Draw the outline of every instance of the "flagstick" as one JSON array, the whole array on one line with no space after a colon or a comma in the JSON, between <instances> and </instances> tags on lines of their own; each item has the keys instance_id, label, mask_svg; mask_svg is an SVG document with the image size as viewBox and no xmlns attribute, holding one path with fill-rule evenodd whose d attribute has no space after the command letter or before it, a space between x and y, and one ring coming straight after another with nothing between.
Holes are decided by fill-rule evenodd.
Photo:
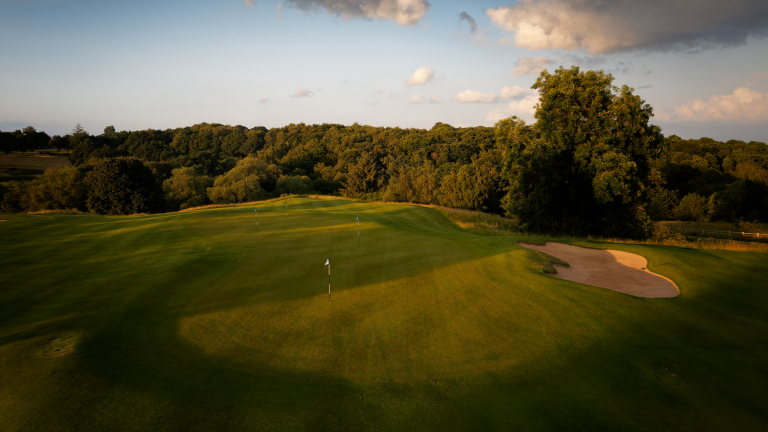
<instances>
[{"instance_id":1,"label":"flagstick","mask_svg":"<svg viewBox=\"0 0 768 432\"><path fill-rule=\"evenodd\" d=\"M329 303L331 303L330 297L331 295L331 287L330 270L330 262L328 265L329 284Z\"/></svg>"},{"instance_id":2,"label":"flagstick","mask_svg":"<svg viewBox=\"0 0 768 432\"><path fill-rule=\"evenodd\" d=\"M358 223L358 238L360 235L359 221L359 217L357 221Z\"/></svg>"}]
</instances>

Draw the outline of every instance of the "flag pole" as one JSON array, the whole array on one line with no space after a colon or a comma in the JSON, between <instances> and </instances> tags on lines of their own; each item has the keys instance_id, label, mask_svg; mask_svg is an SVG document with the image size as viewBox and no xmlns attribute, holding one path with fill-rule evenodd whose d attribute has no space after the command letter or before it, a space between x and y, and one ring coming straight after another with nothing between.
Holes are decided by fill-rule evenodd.
<instances>
[{"instance_id":1,"label":"flag pole","mask_svg":"<svg viewBox=\"0 0 768 432\"><path fill-rule=\"evenodd\" d=\"M327 302L331 303L330 297L331 295L331 284L330 267L330 263L329 261L328 267L329 285L328 283L329 291L329 301Z\"/></svg>"}]
</instances>

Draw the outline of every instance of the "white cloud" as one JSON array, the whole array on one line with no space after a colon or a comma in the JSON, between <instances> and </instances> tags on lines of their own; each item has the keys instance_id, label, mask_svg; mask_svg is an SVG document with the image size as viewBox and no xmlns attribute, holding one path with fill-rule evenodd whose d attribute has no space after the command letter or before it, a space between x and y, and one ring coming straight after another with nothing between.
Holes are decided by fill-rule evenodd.
<instances>
[{"instance_id":1,"label":"white cloud","mask_svg":"<svg viewBox=\"0 0 768 432\"><path fill-rule=\"evenodd\" d=\"M429 102L432 103L442 103L441 97L435 96L434 95L430 97Z\"/></svg>"},{"instance_id":2,"label":"white cloud","mask_svg":"<svg viewBox=\"0 0 768 432\"><path fill-rule=\"evenodd\" d=\"M409 99L409 103L414 104L420 104L424 102L426 100L424 96L420 95L416 95Z\"/></svg>"},{"instance_id":3,"label":"white cloud","mask_svg":"<svg viewBox=\"0 0 768 432\"><path fill-rule=\"evenodd\" d=\"M341 16L344 20L357 19L364 19L391 20L401 25L415 25L424 17L430 6L426 0L286 0L286 4L306 12L316 12L323 8L330 15Z\"/></svg>"},{"instance_id":4,"label":"white cloud","mask_svg":"<svg viewBox=\"0 0 768 432\"><path fill-rule=\"evenodd\" d=\"M759 92L746 87L739 87L731 95L713 95L707 103L697 98L673 109L671 116L659 115L660 119L675 122L705 122L716 121L740 123L761 123L768 122L768 92Z\"/></svg>"},{"instance_id":5,"label":"white cloud","mask_svg":"<svg viewBox=\"0 0 768 432\"><path fill-rule=\"evenodd\" d=\"M535 58L522 56L519 56L518 60L515 63L515 68L512 73L515 77L523 75L539 75L547 66L555 63L554 61L545 56Z\"/></svg>"},{"instance_id":6,"label":"white cloud","mask_svg":"<svg viewBox=\"0 0 768 432\"><path fill-rule=\"evenodd\" d=\"M495 103L499 100L497 95L493 94L485 94L479 91L473 90L466 90L462 92L451 98L451 100L461 103Z\"/></svg>"},{"instance_id":7,"label":"white cloud","mask_svg":"<svg viewBox=\"0 0 768 432\"><path fill-rule=\"evenodd\" d=\"M502 98L506 100L509 99L518 99L522 98L527 95L529 91L519 86L516 85L512 87L506 87L502 88L501 93Z\"/></svg>"},{"instance_id":8,"label":"white cloud","mask_svg":"<svg viewBox=\"0 0 768 432\"><path fill-rule=\"evenodd\" d=\"M264 104L268 102L269 100L270 102L270 98L263 98L258 101L259 104Z\"/></svg>"},{"instance_id":9,"label":"white cloud","mask_svg":"<svg viewBox=\"0 0 768 432\"><path fill-rule=\"evenodd\" d=\"M494 124L498 121L512 116L514 115L528 122L533 122L535 110L534 106L538 103L539 99L538 93L532 92L525 97L511 102L504 108L496 109L489 113L486 119L486 123L490 124Z\"/></svg>"},{"instance_id":10,"label":"white cloud","mask_svg":"<svg viewBox=\"0 0 768 432\"><path fill-rule=\"evenodd\" d=\"M745 44L748 37L765 37L768 33L768 3L764 0L650 0L638 1L572 0L519 0L515 6L500 6L486 11L494 24L507 31L513 32L516 46L532 50L549 49L577 50L586 49L591 54L597 54L624 51L661 51L697 49Z\"/></svg>"},{"instance_id":11,"label":"white cloud","mask_svg":"<svg viewBox=\"0 0 768 432\"><path fill-rule=\"evenodd\" d=\"M255 6L256 2L253 0L244 0L244 6L246 7Z\"/></svg>"},{"instance_id":12,"label":"white cloud","mask_svg":"<svg viewBox=\"0 0 768 432\"><path fill-rule=\"evenodd\" d=\"M311 91L307 89L297 88L297 89L291 97L294 98L305 98L314 96L314 92Z\"/></svg>"},{"instance_id":13,"label":"white cloud","mask_svg":"<svg viewBox=\"0 0 768 432\"><path fill-rule=\"evenodd\" d=\"M434 78L434 72L430 66L424 66L424 67L417 69L411 77L406 83L406 86L422 85L433 80Z\"/></svg>"}]
</instances>

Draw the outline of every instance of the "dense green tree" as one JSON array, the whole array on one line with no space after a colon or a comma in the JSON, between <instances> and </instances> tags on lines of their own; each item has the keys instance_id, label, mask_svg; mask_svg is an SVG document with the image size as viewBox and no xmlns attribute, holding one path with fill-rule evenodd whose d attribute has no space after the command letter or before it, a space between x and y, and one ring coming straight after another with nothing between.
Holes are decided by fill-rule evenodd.
<instances>
[{"instance_id":1,"label":"dense green tree","mask_svg":"<svg viewBox=\"0 0 768 432\"><path fill-rule=\"evenodd\" d=\"M169 208L175 210L182 210L186 208L194 207L203 205L207 203L207 189L213 186L214 180L207 176L199 175L195 172L194 168L188 167L173 169L171 177L163 182L163 190L165 194L165 199Z\"/></svg>"},{"instance_id":2,"label":"dense green tree","mask_svg":"<svg viewBox=\"0 0 768 432\"><path fill-rule=\"evenodd\" d=\"M620 89L612 85L613 77L600 71L581 72L577 66L570 69L559 68L553 75L544 70L532 87L540 92L540 101L536 111L536 124L528 125L514 117L497 123L497 141L505 146L504 172L510 184L506 205L508 213L517 215L525 226L536 230L577 234L600 234L614 236L646 237L650 230L650 221L646 211L647 197L645 190L653 161L664 154L664 142L659 128L648 124L653 110L625 85Z\"/></svg>"},{"instance_id":3,"label":"dense green tree","mask_svg":"<svg viewBox=\"0 0 768 432\"><path fill-rule=\"evenodd\" d=\"M708 206L708 201L706 197L703 197L695 193L691 193L682 198L676 210L677 219L684 220L701 221L706 218Z\"/></svg>"},{"instance_id":4,"label":"dense green tree","mask_svg":"<svg viewBox=\"0 0 768 432\"><path fill-rule=\"evenodd\" d=\"M232 203L253 201L268 198L269 194L261 188L261 184L269 175L269 166L263 161L250 156L238 162L237 166L216 179L213 186L208 189L208 196L211 202L216 203Z\"/></svg>"},{"instance_id":5,"label":"dense green tree","mask_svg":"<svg viewBox=\"0 0 768 432\"><path fill-rule=\"evenodd\" d=\"M311 179L307 176L280 176L277 182L275 192L280 195L287 194L306 194L313 190L314 185Z\"/></svg>"},{"instance_id":6,"label":"dense green tree","mask_svg":"<svg viewBox=\"0 0 768 432\"><path fill-rule=\"evenodd\" d=\"M343 183L345 189L342 190L342 195L355 197L364 196L378 191L384 182L381 168L374 154L372 153L366 153L361 156L356 164L352 164L346 177L346 182Z\"/></svg>"},{"instance_id":7,"label":"dense green tree","mask_svg":"<svg viewBox=\"0 0 768 432\"><path fill-rule=\"evenodd\" d=\"M714 218L718 220L723 220L734 222L739 219L743 219L749 221L755 221L764 222L768 221L768 184L744 179L740 179L731 184L723 191L717 194L718 205Z\"/></svg>"},{"instance_id":8,"label":"dense green tree","mask_svg":"<svg viewBox=\"0 0 768 432\"><path fill-rule=\"evenodd\" d=\"M151 213L161 211L164 206L163 194L161 189L150 169L139 160L134 158L116 158L112 159L97 159L93 164L93 168L88 174L86 180L89 192L87 202L88 210L94 213L115 215L141 213Z\"/></svg>"},{"instance_id":9,"label":"dense green tree","mask_svg":"<svg viewBox=\"0 0 768 432\"><path fill-rule=\"evenodd\" d=\"M86 201L88 193L84 174L78 169L74 167L61 167L53 169L46 170L40 178L31 182L28 186L27 192L23 201L23 206L26 211L31 211L64 209L87 210Z\"/></svg>"}]
</instances>

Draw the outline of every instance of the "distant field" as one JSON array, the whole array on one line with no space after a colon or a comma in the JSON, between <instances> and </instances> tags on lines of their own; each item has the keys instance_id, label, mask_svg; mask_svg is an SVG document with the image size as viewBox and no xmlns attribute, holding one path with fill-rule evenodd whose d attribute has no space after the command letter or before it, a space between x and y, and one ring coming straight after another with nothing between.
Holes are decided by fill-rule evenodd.
<instances>
[{"instance_id":1,"label":"distant field","mask_svg":"<svg viewBox=\"0 0 768 432\"><path fill-rule=\"evenodd\" d=\"M289 199L286 219L283 201L146 216L112 217L85 215L0 215L0 299L0 427L3 431L286 430L713 430L761 430L768 424L768 254L580 241L581 246L618 249L646 256L650 270L673 279L682 295L669 299L643 299L545 276L540 253L517 246L517 241L544 241L530 236L501 235L503 220L485 236L459 230L437 209L400 204L363 203L340 199ZM326 259L331 258L332 295L328 304ZM480 223L465 215L465 224ZM359 239L355 218L361 218Z\"/></svg>"},{"instance_id":2,"label":"distant field","mask_svg":"<svg viewBox=\"0 0 768 432\"><path fill-rule=\"evenodd\" d=\"M64 166L72 166L67 156L47 156L27 154L23 155L15 154L11 155L0 155L0 182L14 180L29 180L33 179L48 169Z\"/></svg>"}]
</instances>

